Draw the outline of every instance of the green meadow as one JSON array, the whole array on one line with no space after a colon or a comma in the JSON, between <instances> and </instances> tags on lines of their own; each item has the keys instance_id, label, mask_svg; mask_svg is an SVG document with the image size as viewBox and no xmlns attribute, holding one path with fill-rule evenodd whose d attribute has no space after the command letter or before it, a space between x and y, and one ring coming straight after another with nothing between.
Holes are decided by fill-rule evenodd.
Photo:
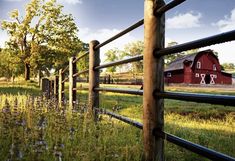
<instances>
[{"instance_id":1,"label":"green meadow","mask_svg":"<svg viewBox=\"0 0 235 161\"><path fill-rule=\"evenodd\" d=\"M54 99L46 100L42 95L38 86L34 82L12 84L6 83L0 83L0 156L0 160L65 160L83 160L81 161L100 160L124 160L128 161L133 160L141 160L143 156L143 144L142 131L136 128L110 117L103 115L99 116L100 121L95 123L86 112L88 95L87 91L77 91L77 107L72 111L68 111L68 107L59 108ZM172 100L165 100L165 131L188 140L226 154L235 157L235 107L204 104ZM100 107L105 108L138 121L142 123L142 97L133 95L119 94L105 92L100 94ZM208 160L189 151L165 141L165 154L166 160L175 161L181 160L183 161ZM168 86L164 90L171 91L178 91L202 93L224 94L235 95L235 90L232 88L190 87ZM138 86L117 86L121 88L141 88ZM104 85L113 88L118 88L114 85ZM83 88L87 84L82 84Z\"/></svg>"}]
</instances>

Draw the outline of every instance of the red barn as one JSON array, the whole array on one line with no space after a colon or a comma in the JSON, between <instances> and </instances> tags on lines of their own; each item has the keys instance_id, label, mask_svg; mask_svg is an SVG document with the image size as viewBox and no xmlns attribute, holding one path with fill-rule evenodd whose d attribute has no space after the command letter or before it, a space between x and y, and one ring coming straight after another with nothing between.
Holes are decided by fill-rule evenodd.
<instances>
[{"instance_id":1,"label":"red barn","mask_svg":"<svg viewBox=\"0 0 235 161\"><path fill-rule=\"evenodd\" d=\"M221 71L221 67L218 58L213 52L212 50L204 50L206 51L201 51L193 54L187 55L183 57L178 58L170 63L168 66L165 70L164 74L166 83L177 83L198 84L232 84L232 75L228 73Z\"/></svg>"}]
</instances>

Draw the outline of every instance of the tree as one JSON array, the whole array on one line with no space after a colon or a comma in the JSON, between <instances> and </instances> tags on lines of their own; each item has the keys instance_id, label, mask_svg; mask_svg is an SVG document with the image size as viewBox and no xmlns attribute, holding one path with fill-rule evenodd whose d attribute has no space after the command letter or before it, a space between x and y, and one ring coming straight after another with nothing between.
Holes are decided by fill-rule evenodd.
<instances>
[{"instance_id":1,"label":"tree","mask_svg":"<svg viewBox=\"0 0 235 161\"><path fill-rule=\"evenodd\" d=\"M168 64L174 60L179 57L184 56L184 54L185 53L181 52L179 53L178 53L167 55L164 57L165 64ZM169 42L167 46L167 47L171 47L177 45L178 45L178 43L174 41L170 42Z\"/></svg>"},{"instance_id":2,"label":"tree","mask_svg":"<svg viewBox=\"0 0 235 161\"><path fill-rule=\"evenodd\" d=\"M63 66L67 60L68 56L75 54L77 50L82 50L82 44L77 35L78 30L74 21L71 14L69 15L63 14L62 11L63 6L57 4L55 0L43 1L45 0L31 0L31 2L26 6L25 15L24 17L20 18L18 10L12 10L10 17L13 21L2 21L2 28L8 31L10 38L7 44L8 48L16 52L16 57L22 61L24 65L25 76L25 80L30 80L30 69L45 69L50 70L50 68L59 68Z\"/></svg>"},{"instance_id":3,"label":"tree","mask_svg":"<svg viewBox=\"0 0 235 161\"><path fill-rule=\"evenodd\" d=\"M77 65L77 70L79 71L83 71L89 69L89 56L86 56L84 57L76 63ZM77 56L78 57L84 54L89 51L89 44L85 43L83 43L83 50L78 53ZM85 73L84 76L87 77L88 75L88 73Z\"/></svg>"},{"instance_id":4,"label":"tree","mask_svg":"<svg viewBox=\"0 0 235 161\"><path fill-rule=\"evenodd\" d=\"M124 51L122 53L122 58L135 57L133 56L143 55L144 47L144 42L142 41L137 41L135 42L130 43L126 45L125 44ZM142 73L143 71L143 62L141 61L137 61L139 62L133 62L131 66L131 72L134 74L138 73Z\"/></svg>"},{"instance_id":5,"label":"tree","mask_svg":"<svg viewBox=\"0 0 235 161\"><path fill-rule=\"evenodd\" d=\"M106 57L105 62L111 62L116 61L120 59L121 53L120 55L121 51L119 49L116 48L108 50L105 54ZM107 70L107 72L112 72L110 73L116 72L117 66L111 66L113 67L108 67Z\"/></svg>"},{"instance_id":6,"label":"tree","mask_svg":"<svg viewBox=\"0 0 235 161\"><path fill-rule=\"evenodd\" d=\"M1 56L0 63L0 77L5 77L9 79L12 77L14 82L15 75L16 76L17 76L23 73L23 63L22 65L21 60L16 57L15 58L15 53L14 53L10 50L6 49L2 49L0 52L0 58Z\"/></svg>"},{"instance_id":7,"label":"tree","mask_svg":"<svg viewBox=\"0 0 235 161\"><path fill-rule=\"evenodd\" d=\"M178 58L183 56L188 55L195 53L196 53L200 50L197 48L195 49L193 49L178 53L168 55L164 57L164 58L166 65L173 61L174 60ZM178 45L178 43L174 41L170 42L169 42L167 46L167 47L171 47L177 45Z\"/></svg>"}]
</instances>

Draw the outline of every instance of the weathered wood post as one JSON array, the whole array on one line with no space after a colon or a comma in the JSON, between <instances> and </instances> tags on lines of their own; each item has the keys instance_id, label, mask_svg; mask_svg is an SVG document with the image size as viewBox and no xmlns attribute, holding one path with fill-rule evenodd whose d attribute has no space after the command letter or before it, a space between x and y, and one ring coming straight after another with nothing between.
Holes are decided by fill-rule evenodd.
<instances>
[{"instance_id":1,"label":"weathered wood post","mask_svg":"<svg viewBox=\"0 0 235 161\"><path fill-rule=\"evenodd\" d=\"M58 96L59 84L59 76L55 76L54 79L54 96L56 100L58 100Z\"/></svg>"},{"instance_id":2,"label":"weathered wood post","mask_svg":"<svg viewBox=\"0 0 235 161\"><path fill-rule=\"evenodd\" d=\"M72 76L76 73L76 63L74 63L72 62L76 59L75 57L71 57L69 60L69 108L72 109L73 109L74 106L76 102L76 78L78 77L74 76L76 77Z\"/></svg>"},{"instance_id":3,"label":"weathered wood post","mask_svg":"<svg viewBox=\"0 0 235 161\"><path fill-rule=\"evenodd\" d=\"M111 84L111 78L109 73L108 78L108 83L106 84Z\"/></svg>"},{"instance_id":4,"label":"weathered wood post","mask_svg":"<svg viewBox=\"0 0 235 161\"><path fill-rule=\"evenodd\" d=\"M42 78L41 83L41 89L42 91L44 96L48 99L50 98L50 82L48 78Z\"/></svg>"},{"instance_id":5,"label":"weathered wood post","mask_svg":"<svg viewBox=\"0 0 235 161\"><path fill-rule=\"evenodd\" d=\"M48 97L52 98L54 95L54 80L50 80L50 96Z\"/></svg>"},{"instance_id":6,"label":"weathered wood post","mask_svg":"<svg viewBox=\"0 0 235 161\"><path fill-rule=\"evenodd\" d=\"M155 10L165 4L163 0L145 0L144 13L144 56L143 60L144 68L144 82L143 89L144 87L143 100L143 106L144 110L143 119L144 146L144 155L146 161L164 161L164 141L160 137L156 137L152 134L154 130L163 130L164 124L164 107L163 100L159 98L154 98L153 93L155 91L159 92L164 90L164 79L163 75L164 69L163 58L160 58L153 55L158 50L164 47L164 27L165 19L164 15L154 15L154 10Z\"/></svg>"},{"instance_id":7,"label":"weathered wood post","mask_svg":"<svg viewBox=\"0 0 235 161\"><path fill-rule=\"evenodd\" d=\"M96 121L97 119L97 114L96 109L94 112L94 108L99 108L99 91L94 91L94 88L99 87L99 70L94 70L94 67L99 65L100 63L100 51L99 49L95 50L94 47L98 45L100 43L96 40L94 40L89 43L89 113L93 116Z\"/></svg>"},{"instance_id":8,"label":"weathered wood post","mask_svg":"<svg viewBox=\"0 0 235 161\"><path fill-rule=\"evenodd\" d=\"M58 95L59 107L62 107L63 106L64 96L64 81L63 83L64 79L64 74L61 68L59 71L59 88Z\"/></svg>"}]
</instances>

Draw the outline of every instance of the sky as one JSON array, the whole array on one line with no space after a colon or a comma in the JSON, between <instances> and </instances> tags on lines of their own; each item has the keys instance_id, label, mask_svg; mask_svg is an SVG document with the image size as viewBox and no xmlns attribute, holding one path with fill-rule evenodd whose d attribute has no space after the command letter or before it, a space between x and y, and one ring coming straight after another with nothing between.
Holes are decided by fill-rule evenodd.
<instances>
[{"instance_id":1,"label":"sky","mask_svg":"<svg viewBox=\"0 0 235 161\"><path fill-rule=\"evenodd\" d=\"M94 39L102 42L143 18L144 16L144 0L56 0L64 6L63 13L72 14L79 29L78 35L81 40L85 42L89 42ZM175 41L179 43L183 43L217 34L235 29L235 0L187 0L185 2L166 13L166 42L166 46L168 42ZM139 40L143 40L144 35L143 26L141 26L123 37L101 48L101 53L104 54L109 49L116 47L122 50L126 44ZM208 49L212 49L218 52L220 63L235 63L235 41L221 44L215 45L200 49L201 50ZM0 21L5 20L9 20L9 13L14 9L18 9L22 16L24 13L24 7L30 0L0 0ZM0 30L0 46L4 48L4 42L8 39L6 31ZM170 2L170 0L165 0L166 4Z\"/></svg>"}]
</instances>

